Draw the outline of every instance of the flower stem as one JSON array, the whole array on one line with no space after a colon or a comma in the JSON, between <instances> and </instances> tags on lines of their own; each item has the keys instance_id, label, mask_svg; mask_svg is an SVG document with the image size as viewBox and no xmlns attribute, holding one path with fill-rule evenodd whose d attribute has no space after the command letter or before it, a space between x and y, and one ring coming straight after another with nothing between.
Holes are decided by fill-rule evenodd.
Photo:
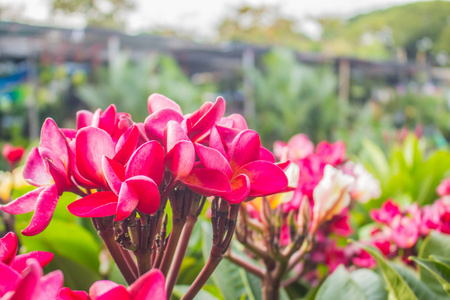
<instances>
[{"instance_id":1,"label":"flower stem","mask_svg":"<svg viewBox=\"0 0 450 300\"><path fill-rule=\"evenodd\" d=\"M144 252L137 250L139 251L135 251L134 254L136 258L138 266L139 276L141 276L150 270L151 266L151 252L148 251Z\"/></svg>"},{"instance_id":2,"label":"flower stem","mask_svg":"<svg viewBox=\"0 0 450 300\"><path fill-rule=\"evenodd\" d=\"M177 248L178 243L180 239L184 224L186 223L186 220L183 221L185 222L181 222L173 223L172 229L169 238L167 246L165 250L160 269L162 273L166 276L167 275Z\"/></svg>"}]
</instances>

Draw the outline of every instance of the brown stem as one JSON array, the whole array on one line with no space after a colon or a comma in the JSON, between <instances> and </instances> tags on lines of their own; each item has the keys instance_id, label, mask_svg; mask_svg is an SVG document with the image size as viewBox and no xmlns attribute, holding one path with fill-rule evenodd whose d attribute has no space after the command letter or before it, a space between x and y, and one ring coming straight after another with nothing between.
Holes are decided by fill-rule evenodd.
<instances>
[{"instance_id":1,"label":"brown stem","mask_svg":"<svg viewBox=\"0 0 450 300\"><path fill-rule=\"evenodd\" d=\"M181 236L181 234L183 231L184 224L186 223L186 220L182 222L173 223L172 229L169 238L168 242L167 247L164 252L164 255L162 260L160 269L162 273L166 276L167 275L175 254L176 252L177 246Z\"/></svg>"},{"instance_id":2,"label":"brown stem","mask_svg":"<svg viewBox=\"0 0 450 300\"><path fill-rule=\"evenodd\" d=\"M262 269L258 266L248 261L243 260L242 258L236 255L235 255L229 251L226 255L225 257L232 262L248 271L262 279L264 277L264 273Z\"/></svg>"},{"instance_id":3,"label":"brown stem","mask_svg":"<svg viewBox=\"0 0 450 300\"><path fill-rule=\"evenodd\" d=\"M135 252L134 252L137 262L139 274L139 276L141 276L150 270L151 266L151 252L148 251L144 252L143 252L139 250Z\"/></svg>"},{"instance_id":4,"label":"brown stem","mask_svg":"<svg viewBox=\"0 0 450 300\"><path fill-rule=\"evenodd\" d=\"M278 278L274 278L269 274L271 273L267 273L265 277L263 278L262 283L262 300L279 300L280 294L279 296L280 286L280 279Z\"/></svg>"},{"instance_id":5,"label":"brown stem","mask_svg":"<svg viewBox=\"0 0 450 300\"><path fill-rule=\"evenodd\" d=\"M132 254L129 250L124 249L123 247L119 247L126 262L129 267L133 273L136 279L137 278L140 277L137 275L139 275L137 266Z\"/></svg>"}]
</instances>

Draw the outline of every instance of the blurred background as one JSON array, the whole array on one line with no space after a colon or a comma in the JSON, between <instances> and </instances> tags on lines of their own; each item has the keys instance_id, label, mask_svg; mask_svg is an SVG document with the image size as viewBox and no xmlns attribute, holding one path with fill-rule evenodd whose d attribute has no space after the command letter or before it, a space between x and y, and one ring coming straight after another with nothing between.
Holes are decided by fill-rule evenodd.
<instances>
[{"instance_id":1,"label":"blurred background","mask_svg":"<svg viewBox=\"0 0 450 300\"><path fill-rule=\"evenodd\" d=\"M114 103L120 111L130 112L135 122L142 122L147 115L146 100L151 93L161 93L180 103L185 113L193 111L204 101L213 101L220 94L227 100L227 113L242 112L251 127L259 132L266 147L270 148L276 139L286 140L298 132L306 133L315 143L323 139L345 141L349 153L359 153L363 138L368 138L385 150L394 141L401 140L410 131L429 140L433 148L446 147L450 134L449 114L450 94L450 1L373 0L311 1L281 0L277 1L205 0L178 1L112 0L0 0L0 144L7 142L25 146L38 138L41 124L46 117L53 117L60 127L74 127L75 112L80 109L96 110Z\"/></svg>"}]
</instances>

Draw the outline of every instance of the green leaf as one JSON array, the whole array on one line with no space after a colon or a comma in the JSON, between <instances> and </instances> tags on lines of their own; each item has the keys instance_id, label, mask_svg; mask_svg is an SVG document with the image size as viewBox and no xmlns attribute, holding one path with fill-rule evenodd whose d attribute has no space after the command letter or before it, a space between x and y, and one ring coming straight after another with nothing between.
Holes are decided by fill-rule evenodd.
<instances>
[{"instance_id":1,"label":"green leaf","mask_svg":"<svg viewBox=\"0 0 450 300\"><path fill-rule=\"evenodd\" d=\"M368 158L370 166L366 166L375 176L383 182L389 178L389 165L385 155L382 150L374 143L367 139L364 139L362 142L364 149L368 154Z\"/></svg>"},{"instance_id":2,"label":"green leaf","mask_svg":"<svg viewBox=\"0 0 450 300\"><path fill-rule=\"evenodd\" d=\"M445 234L439 233L435 231L431 231L427 238L424 240L420 249L418 257L421 259L428 259L431 257L437 258L440 257L448 257L450 250L450 236ZM419 278L428 286L438 295L442 297L447 297L447 293L444 289L441 284L431 272L422 266L419 266Z\"/></svg>"},{"instance_id":3,"label":"green leaf","mask_svg":"<svg viewBox=\"0 0 450 300\"><path fill-rule=\"evenodd\" d=\"M80 225L71 222L67 222L57 219L53 219L45 230L37 236L26 236L20 235L20 239L25 247L27 252L38 250L51 252L60 256L68 258L89 268L98 273L99 265L99 258L100 246L89 231ZM21 222L17 224L18 231L24 228L29 222Z\"/></svg>"},{"instance_id":4,"label":"green leaf","mask_svg":"<svg viewBox=\"0 0 450 300\"><path fill-rule=\"evenodd\" d=\"M420 280L415 271L411 268L399 263L389 263L398 273L408 285L411 289L417 298L417 299L422 300L441 299L438 295L431 290L424 282Z\"/></svg>"},{"instance_id":5,"label":"green leaf","mask_svg":"<svg viewBox=\"0 0 450 300\"><path fill-rule=\"evenodd\" d=\"M450 285L449 281L450 275L450 267L440 262L434 261L430 259L423 259L415 257L410 257L410 258L423 268L424 268L430 272L439 282L448 295L450 296Z\"/></svg>"},{"instance_id":6,"label":"green leaf","mask_svg":"<svg viewBox=\"0 0 450 300\"><path fill-rule=\"evenodd\" d=\"M243 284L244 284L248 298L250 300L261 300L262 298L262 291L261 282L260 278L248 272L244 269L243 268L239 268Z\"/></svg>"},{"instance_id":7,"label":"green leaf","mask_svg":"<svg viewBox=\"0 0 450 300\"><path fill-rule=\"evenodd\" d=\"M370 254L377 262L378 266L381 270L386 283L390 294L389 297L390 299L403 300L416 300L418 299L414 293L411 288L402 277L384 258L379 252L379 251L371 247L358 243L357 244Z\"/></svg>"},{"instance_id":8,"label":"green leaf","mask_svg":"<svg viewBox=\"0 0 450 300\"><path fill-rule=\"evenodd\" d=\"M241 296L246 293L246 289L242 280L240 272L239 267L225 259L223 259L218 266L212 275L211 278L215 284L219 289L222 295L225 300L233 300L240 299ZM204 260L207 261L212 247L212 230L210 222L205 221L201 221L202 235L202 249Z\"/></svg>"},{"instance_id":9,"label":"green leaf","mask_svg":"<svg viewBox=\"0 0 450 300\"><path fill-rule=\"evenodd\" d=\"M186 293L190 287L190 285L175 285L173 293L172 298L179 299L181 299ZM203 289L195 296L195 300L217 300L221 298L216 297L205 289Z\"/></svg>"},{"instance_id":10,"label":"green leaf","mask_svg":"<svg viewBox=\"0 0 450 300\"><path fill-rule=\"evenodd\" d=\"M330 299L363 300L381 300L386 299L387 295L382 281L376 273L367 269L361 269L350 273L341 265L328 277L320 287L317 293L316 299Z\"/></svg>"}]
</instances>

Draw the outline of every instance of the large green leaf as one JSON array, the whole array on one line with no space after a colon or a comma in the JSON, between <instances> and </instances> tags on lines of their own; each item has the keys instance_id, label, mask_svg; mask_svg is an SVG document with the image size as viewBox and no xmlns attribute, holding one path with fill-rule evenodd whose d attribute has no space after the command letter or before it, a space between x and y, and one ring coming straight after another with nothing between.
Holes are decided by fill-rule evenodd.
<instances>
[{"instance_id":1,"label":"large green leaf","mask_svg":"<svg viewBox=\"0 0 450 300\"><path fill-rule=\"evenodd\" d=\"M369 253L373 256L382 272L384 278L388 288L389 294L390 299L403 300L416 300L418 299L411 288L398 272L389 264L379 252L379 251L371 247L358 243L358 245Z\"/></svg>"},{"instance_id":2,"label":"large green leaf","mask_svg":"<svg viewBox=\"0 0 450 300\"><path fill-rule=\"evenodd\" d=\"M381 300L386 299L387 294L382 281L378 275L372 271L367 269L362 269L349 273L343 266L339 266L324 282L319 289L315 299L319 300L324 299L367 300Z\"/></svg>"},{"instance_id":3,"label":"large green leaf","mask_svg":"<svg viewBox=\"0 0 450 300\"><path fill-rule=\"evenodd\" d=\"M214 272L211 277L214 283L219 289L222 295L225 300L233 300L240 299L243 294L246 294L246 289L242 280L240 268L234 264L225 259L223 259L218 266ZM201 221L202 233L202 250L205 262L208 259L212 245L212 230L210 222L205 221Z\"/></svg>"},{"instance_id":4,"label":"large green leaf","mask_svg":"<svg viewBox=\"0 0 450 300\"><path fill-rule=\"evenodd\" d=\"M446 292L449 297L450 295L450 269L449 265L443 263L442 260L424 259L413 257L409 258L413 260L420 266L425 269L431 273L439 282L443 288Z\"/></svg>"},{"instance_id":5,"label":"large green leaf","mask_svg":"<svg viewBox=\"0 0 450 300\"><path fill-rule=\"evenodd\" d=\"M419 259L429 259L431 256L436 257L448 257L450 250L450 236L445 234L434 231L431 231L427 238L423 242L419 252ZM437 294L442 297L446 297L447 293L446 292L439 281L431 272L422 266L419 266L419 276L423 282L424 282Z\"/></svg>"},{"instance_id":6,"label":"large green leaf","mask_svg":"<svg viewBox=\"0 0 450 300\"><path fill-rule=\"evenodd\" d=\"M399 263L390 263L393 269L398 272L405 282L406 282L413 292L417 299L424 300L441 299L441 297L432 291L424 282L420 280L416 272L411 268Z\"/></svg>"}]
</instances>

